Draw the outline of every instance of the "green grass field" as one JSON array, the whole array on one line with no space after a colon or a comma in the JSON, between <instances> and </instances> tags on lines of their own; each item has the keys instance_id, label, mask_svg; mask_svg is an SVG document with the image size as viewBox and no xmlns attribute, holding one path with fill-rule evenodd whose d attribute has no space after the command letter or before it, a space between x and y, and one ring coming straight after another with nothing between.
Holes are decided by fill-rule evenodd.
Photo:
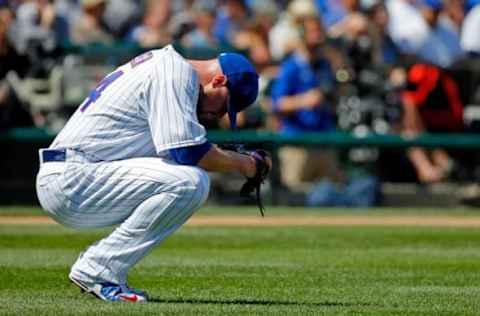
<instances>
[{"instance_id":1,"label":"green grass field","mask_svg":"<svg viewBox=\"0 0 480 316\"><path fill-rule=\"evenodd\" d=\"M145 259L130 273L130 285L147 289L153 300L147 304L105 303L83 294L68 282L67 274L78 253L91 243L105 235L109 230L77 231L55 225L0 225L0 315L245 315L249 314L288 315L480 315L480 230L476 228L350 226L314 226L237 226L231 227L213 226L185 226ZM1 214L14 215L39 214L38 210L7 208ZM303 214L299 209L269 209L269 214ZM453 209L452 214L467 218L476 214ZM209 214L224 214L221 210L212 209L199 212ZM385 210L386 214L401 214L404 210ZM243 213L251 216L257 211L249 207ZM377 209L370 216L377 216L383 212ZM341 211L341 216L348 216L348 211ZM232 209L224 212L231 214Z\"/></svg>"}]
</instances>

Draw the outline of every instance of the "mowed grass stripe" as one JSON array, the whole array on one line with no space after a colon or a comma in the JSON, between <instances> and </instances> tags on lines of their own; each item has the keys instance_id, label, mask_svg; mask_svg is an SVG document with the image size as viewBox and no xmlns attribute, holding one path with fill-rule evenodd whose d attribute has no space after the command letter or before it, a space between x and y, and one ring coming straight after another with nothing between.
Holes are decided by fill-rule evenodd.
<instances>
[{"instance_id":1,"label":"mowed grass stripe","mask_svg":"<svg viewBox=\"0 0 480 316\"><path fill-rule=\"evenodd\" d=\"M309 226L274 227L270 226L234 226L230 227L194 226L184 227L158 247L131 272L130 283L148 290L153 299L152 303L143 305L111 304L100 302L82 294L67 281L68 270L80 251L111 230L76 231L57 225L1 225L0 233L0 315L256 315L478 315L480 308L480 230L449 227Z\"/></svg>"}]
</instances>

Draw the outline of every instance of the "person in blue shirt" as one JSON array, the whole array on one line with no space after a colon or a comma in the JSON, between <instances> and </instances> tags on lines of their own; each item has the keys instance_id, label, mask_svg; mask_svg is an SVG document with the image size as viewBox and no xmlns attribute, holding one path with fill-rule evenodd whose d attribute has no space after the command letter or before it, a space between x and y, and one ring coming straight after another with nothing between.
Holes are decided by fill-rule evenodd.
<instances>
[{"instance_id":1,"label":"person in blue shirt","mask_svg":"<svg viewBox=\"0 0 480 316\"><path fill-rule=\"evenodd\" d=\"M272 87L272 106L273 112L279 119L280 123L279 132L285 135L291 135L302 132L325 132L334 130L335 124L333 113L327 99L327 94L332 90L334 83L334 75L330 63L322 54L325 38L322 24L319 18L314 15L303 19L300 30L302 37L298 48L281 64L278 76ZM284 184L293 189L299 187L302 182L315 180L324 177L336 179L338 171L335 154L330 151L315 149L307 150L303 148L289 147L283 147L279 153L282 170L282 179Z\"/></svg>"},{"instance_id":2,"label":"person in blue shirt","mask_svg":"<svg viewBox=\"0 0 480 316\"><path fill-rule=\"evenodd\" d=\"M318 53L324 41L324 34L320 21L316 18L307 18L303 23L304 40L301 46L297 49L281 64L279 73L272 88L273 111L280 117L281 126L280 132L288 134L305 131L328 131L335 127L330 107L326 99L326 93L333 88L334 76L329 61Z\"/></svg>"},{"instance_id":3,"label":"person in blue shirt","mask_svg":"<svg viewBox=\"0 0 480 316\"><path fill-rule=\"evenodd\" d=\"M315 0L315 4L320 15L322 19L323 25L328 29L337 23L341 22L348 14L347 10L341 0Z\"/></svg>"},{"instance_id":4,"label":"person in blue shirt","mask_svg":"<svg viewBox=\"0 0 480 316\"><path fill-rule=\"evenodd\" d=\"M453 22L448 20L447 12L444 7L444 2L440 0L423 0L418 2L425 20L429 26L430 32L426 39L422 43L416 53L420 59L438 66L446 68L449 67L462 56L463 52L460 43L460 35L458 31L458 26L453 25Z\"/></svg>"}]
</instances>

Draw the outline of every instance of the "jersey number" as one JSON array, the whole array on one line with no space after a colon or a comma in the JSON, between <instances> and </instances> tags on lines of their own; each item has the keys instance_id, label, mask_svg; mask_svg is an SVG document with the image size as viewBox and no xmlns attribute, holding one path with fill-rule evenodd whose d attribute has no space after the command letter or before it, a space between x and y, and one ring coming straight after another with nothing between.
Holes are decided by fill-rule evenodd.
<instances>
[{"instance_id":1,"label":"jersey number","mask_svg":"<svg viewBox=\"0 0 480 316\"><path fill-rule=\"evenodd\" d=\"M143 63L153 58L153 53L152 51L148 51L148 52L142 54L134 58L130 63L132 68L134 68Z\"/></svg>"},{"instance_id":2,"label":"jersey number","mask_svg":"<svg viewBox=\"0 0 480 316\"><path fill-rule=\"evenodd\" d=\"M102 80L100 82L95 89L91 91L91 92L87 98L84 102L80 109L81 112L83 112L93 103L100 97L102 92L112 83L121 76L123 75L123 70L119 70L112 73L106 77Z\"/></svg>"}]
</instances>

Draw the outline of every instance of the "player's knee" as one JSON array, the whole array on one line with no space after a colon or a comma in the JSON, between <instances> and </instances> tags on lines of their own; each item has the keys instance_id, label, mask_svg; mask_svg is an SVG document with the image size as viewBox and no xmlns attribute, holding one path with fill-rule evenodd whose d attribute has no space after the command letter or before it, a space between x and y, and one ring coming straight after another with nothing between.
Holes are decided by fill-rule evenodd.
<instances>
[{"instance_id":1,"label":"player's knee","mask_svg":"<svg viewBox=\"0 0 480 316\"><path fill-rule=\"evenodd\" d=\"M194 195L198 205L199 206L204 203L208 196L210 187L210 179L208 173L202 169L198 168L191 168L188 179L186 181L186 185L188 193Z\"/></svg>"}]
</instances>

